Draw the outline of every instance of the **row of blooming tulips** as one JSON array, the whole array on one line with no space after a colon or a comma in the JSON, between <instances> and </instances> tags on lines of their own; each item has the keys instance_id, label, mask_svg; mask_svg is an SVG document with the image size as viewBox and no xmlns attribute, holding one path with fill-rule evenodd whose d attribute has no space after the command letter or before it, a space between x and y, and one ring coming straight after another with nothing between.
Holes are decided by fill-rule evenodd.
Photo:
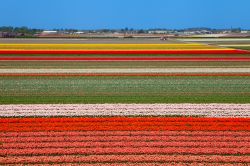
<instances>
[{"instance_id":1,"label":"row of blooming tulips","mask_svg":"<svg viewBox=\"0 0 250 166\"><path fill-rule=\"evenodd\" d=\"M72 118L1 118L0 120L0 124L9 123L7 124L18 123L65 123L67 122L72 123L79 122L77 123L93 122L93 123L97 122L102 123L109 122L120 123L125 122L123 123L142 122L163 122L167 123L178 122L182 123L189 122L193 122L198 123L196 122L213 123L223 123L223 122L227 123L244 122L248 123L250 120L249 118L202 118L188 117L190 118L184 117L178 117L174 118L168 117L146 117L142 118L116 117L109 117L99 118L83 117L79 118L75 117L70 117Z\"/></svg>"},{"instance_id":2,"label":"row of blooming tulips","mask_svg":"<svg viewBox=\"0 0 250 166\"><path fill-rule=\"evenodd\" d=\"M220 119L214 118L26 118L22 119L16 118L11 119L0 119L0 132L29 131L97 131L95 130L104 131L137 131L150 130L154 131L167 130L176 130L178 131L183 130L194 131L198 130L203 131L250 131L250 119L246 118L224 118Z\"/></svg>"},{"instance_id":3,"label":"row of blooming tulips","mask_svg":"<svg viewBox=\"0 0 250 166\"><path fill-rule=\"evenodd\" d=\"M201 147L197 148L183 147L180 148L172 147L163 148L159 147L144 147L138 148L138 147L112 148L113 147L105 148L96 147L94 148L49 148L35 149L31 148L21 149L2 149L0 152L0 156L4 156L13 155L17 156L38 155L89 155L94 154L98 155L127 154L178 154L187 154L208 155L222 154L227 155L245 155L250 154L250 148L246 147L240 148L216 148L204 147L206 148Z\"/></svg>"},{"instance_id":4,"label":"row of blooming tulips","mask_svg":"<svg viewBox=\"0 0 250 166\"><path fill-rule=\"evenodd\" d=\"M79 116L191 116L214 117L250 117L250 104L92 104L60 105L51 105L0 105L0 117L43 117L64 116L68 117Z\"/></svg>"},{"instance_id":5,"label":"row of blooming tulips","mask_svg":"<svg viewBox=\"0 0 250 166\"><path fill-rule=\"evenodd\" d=\"M237 126L220 124L220 126L200 126L197 124L195 124L199 126L188 126L188 123L185 127L183 126L154 126L156 125L148 126L94 126L94 123L90 126L86 127L82 127L78 126L78 127L74 126L70 127L71 126L64 127L60 126L56 127L43 126L45 127L37 126L32 126L32 125L24 127L23 126L7 127L1 127L0 131L3 132L19 132L40 131L97 131L95 130L104 131L118 131L116 130L123 131L143 131L147 130L154 131L166 130L175 131L180 131L184 130L191 131L198 131L196 130L205 131L249 131L249 127L243 126ZM248 125L250 124L245 124Z\"/></svg>"},{"instance_id":6,"label":"row of blooming tulips","mask_svg":"<svg viewBox=\"0 0 250 166\"><path fill-rule=\"evenodd\" d=\"M67 137L63 137L57 136L59 137L22 137L12 138L4 137L0 139L5 143L25 143L48 142L62 142L60 143L67 142L117 142L121 142L125 141L130 142L149 142L149 141L153 142L158 141L173 142L177 141L178 142L223 142L249 142L249 136L196 136L196 138L192 137L194 136L85 136ZM246 147L248 147L247 144Z\"/></svg>"},{"instance_id":7,"label":"row of blooming tulips","mask_svg":"<svg viewBox=\"0 0 250 166\"><path fill-rule=\"evenodd\" d=\"M223 62L249 62L250 58L248 57L157 57L159 56L152 57L154 56L148 57L58 57L37 57L17 56L3 56L5 57L0 57L0 61L72 61L93 62L131 62L135 61L156 62L214 62L218 61ZM200 55L201 53L196 52ZM20 54L18 53L13 53L16 54ZM1 50L0 53L1 55ZM78 53L73 53L76 54Z\"/></svg>"},{"instance_id":8,"label":"row of blooming tulips","mask_svg":"<svg viewBox=\"0 0 250 166\"><path fill-rule=\"evenodd\" d=\"M167 163L159 162L142 162L144 161L136 163L132 162L105 162L107 163L99 162L100 163L96 162L82 163L81 162L71 163L63 163L64 166L79 166L79 164L82 166L118 166L116 165L123 166L166 166L166 164L169 166L190 166L194 165L199 166L205 166L203 165L210 166L222 166L220 165L227 166L243 166L246 164L242 163L216 163L198 162L165 162ZM48 166L52 164L50 164L35 164L38 166ZM54 164L53 162L53 166L60 166L63 164Z\"/></svg>"},{"instance_id":9,"label":"row of blooming tulips","mask_svg":"<svg viewBox=\"0 0 250 166\"><path fill-rule=\"evenodd\" d=\"M250 74L250 68L233 68L235 67L222 68L218 67L214 68L199 68L189 67L186 67L182 68L135 68L123 69L119 68L103 69L55 69L0 69L0 73L5 74L57 74L106 74L104 73L111 74L117 73L124 74L122 73L129 74L136 74L140 73L149 74L153 73L154 74L165 74L170 73L168 74L177 73L223 73L238 73L246 73Z\"/></svg>"},{"instance_id":10,"label":"row of blooming tulips","mask_svg":"<svg viewBox=\"0 0 250 166\"><path fill-rule=\"evenodd\" d=\"M21 163L26 164L51 163L79 163L88 162L93 164L95 162L133 162L137 163L144 162L162 162L166 163L171 162L177 162L175 163L182 162L202 162L213 163L218 162L222 164L225 163L244 163L246 164L250 162L250 158L243 156L224 156L214 155L208 156L202 155L196 156L198 155L92 155L86 156L72 155L70 156L64 155L60 156L35 156L37 157L23 156L20 157L16 156L7 157L5 158L1 157L0 160L0 164L17 164Z\"/></svg>"},{"instance_id":11,"label":"row of blooming tulips","mask_svg":"<svg viewBox=\"0 0 250 166\"><path fill-rule=\"evenodd\" d=\"M145 162L141 161L143 162L135 162L137 163L131 162L95 162L81 163L83 162L69 163L63 163L64 166L80 166L78 165L85 166L118 166L116 165L123 166L167 166L165 165L172 166L190 166L194 165L199 166L205 166L203 165L210 166L222 166L220 165L227 166L243 166L246 164L242 163L216 163L198 162L160 162ZM38 166L47 166L51 165L51 163L49 164L35 164ZM60 166L63 164L61 163L53 163L53 166Z\"/></svg>"},{"instance_id":12,"label":"row of blooming tulips","mask_svg":"<svg viewBox=\"0 0 250 166\"><path fill-rule=\"evenodd\" d=\"M7 55L14 54L97 54L102 55L109 54L137 54L135 55L142 54L249 54L249 52L247 51L232 49L213 46L201 44L0 44L0 54L9 54Z\"/></svg>"},{"instance_id":13,"label":"row of blooming tulips","mask_svg":"<svg viewBox=\"0 0 250 166\"><path fill-rule=\"evenodd\" d=\"M230 148L234 147L235 148L250 147L249 142L245 141L237 142L231 142L227 141L223 142L208 142L210 141L205 142L201 142L195 141L191 142L165 141L158 141L150 142L136 141L132 142L124 141L96 142L92 141L91 143L86 141L80 142L81 141L77 142L76 141L72 142L68 141L60 142L54 141L56 142L19 142L9 143L5 142L1 147L0 145L0 149L11 149L16 148L20 149L33 148L78 148L103 147L101 148L110 147L139 147L178 147L210 147L219 148L226 147Z\"/></svg>"},{"instance_id":14,"label":"row of blooming tulips","mask_svg":"<svg viewBox=\"0 0 250 166\"><path fill-rule=\"evenodd\" d=\"M231 49L220 47L209 45L195 43L193 44L141 44L137 43L139 44L0 44L0 50L20 50L18 49L25 50L35 50L33 49L42 50L170 50L168 49L173 50L171 49L178 50L189 49L194 50L198 49L200 50L204 49L221 50L234 50L232 49Z\"/></svg>"},{"instance_id":15,"label":"row of blooming tulips","mask_svg":"<svg viewBox=\"0 0 250 166\"><path fill-rule=\"evenodd\" d=\"M224 136L239 137L250 137L250 133L248 132L234 131L212 131L214 132L206 131L75 131L55 132L57 131L51 132L43 132L39 131L41 132L2 132L0 133L0 137L5 138L22 137L20 138L27 137L77 137L84 136L82 137L89 136L94 136L98 137L103 136L151 136L186 136L195 137L206 136L217 137L221 136L226 137Z\"/></svg>"},{"instance_id":16,"label":"row of blooming tulips","mask_svg":"<svg viewBox=\"0 0 250 166\"><path fill-rule=\"evenodd\" d=\"M0 54L5 55L15 55L19 54L34 55L40 54L45 55L60 55L60 54L64 55L68 54L83 55L91 55L89 54L97 55L126 55L130 54L137 55L162 55L160 54L166 55L173 54L177 55L190 54L194 55L195 54L250 54L250 52L249 51L241 50L236 50L228 49L230 50L218 49L196 49L198 50L188 49L190 50L184 49L186 50L0 50Z\"/></svg>"},{"instance_id":17,"label":"row of blooming tulips","mask_svg":"<svg viewBox=\"0 0 250 166\"><path fill-rule=\"evenodd\" d=\"M0 76L3 77L108 77L106 76L113 77L128 77L126 76L133 77L193 77L208 77L212 76L221 77L233 77L238 76L238 77L242 76L243 77L250 76L250 73L128 73L82 73L38 73L0 73Z\"/></svg>"},{"instance_id":18,"label":"row of blooming tulips","mask_svg":"<svg viewBox=\"0 0 250 166\"><path fill-rule=\"evenodd\" d=\"M56 127L64 124L64 126L68 126L70 125L76 127L86 127L91 126L95 124L97 125L109 127L110 126L135 126L139 125L142 126L149 126L150 124L153 126L166 127L170 126L171 127L184 125L186 124L192 126L190 125L209 126L218 126L222 125L229 126L233 126L235 125L242 126L246 125L250 123L249 121L239 122L198 122L190 121L190 124L187 120L187 122L162 122L143 121L145 122L112 122L106 121L108 122L43 122L39 124L31 123L28 124L20 122L18 123L0 124L2 125L1 128L8 127L22 126L20 127L32 126L43 127L47 125L50 125L50 127Z\"/></svg>"}]
</instances>

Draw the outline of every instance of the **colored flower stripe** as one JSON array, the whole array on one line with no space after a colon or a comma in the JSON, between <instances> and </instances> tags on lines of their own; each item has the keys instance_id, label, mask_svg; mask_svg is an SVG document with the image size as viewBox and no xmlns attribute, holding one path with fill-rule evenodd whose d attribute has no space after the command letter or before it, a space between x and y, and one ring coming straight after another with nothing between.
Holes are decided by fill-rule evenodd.
<instances>
[{"instance_id":1,"label":"colored flower stripe","mask_svg":"<svg viewBox=\"0 0 250 166\"><path fill-rule=\"evenodd\" d=\"M190 165L205 166L203 165L210 166L220 166L223 164L221 163L215 163L197 162L189 162L185 163L167 162L164 163L160 162L142 162L138 163L128 162L124 163L118 162L114 162L110 163L110 162L105 163L101 163L95 162L97 163L81 163L81 166L118 166L116 165L123 166L158 166L166 166L166 164L169 166L185 166ZM244 166L244 164L236 163L227 163L222 165L226 166ZM67 166L79 166L79 163L65 163L62 165ZM49 166L52 164L36 164L36 166ZM53 164L53 166L61 166L62 164Z\"/></svg>"},{"instance_id":2,"label":"colored flower stripe","mask_svg":"<svg viewBox=\"0 0 250 166\"><path fill-rule=\"evenodd\" d=\"M151 73L155 74L159 74L164 73L162 74L173 73L213 73L211 74L218 73L231 73L229 74L236 73L242 73L247 74L245 73L250 73L250 68L235 68L231 67L225 68L218 68L220 67L214 68L195 68L191 67L187 68L183 68L127 68L123 69L119 68L101 69L91 68L93 69L41 69L0 69L0 73L5 74L35 74L39 73L44 74L51 74L49 73L56 74L54 73L61 74L88 74L88 73L92 74L92 73L96 74L101 73L99 74L112 73L110 74L117 73L122 73L126 74L137 73L142 73L147 74L147 73L151 74Z\"/></svg>"},{"instance_id":3,"label":"colored flower stripe","mask_svg":"<svg viewBox=\"0 0 250 166\"><path fill-rule=\"evenodd\" d=\"M189 49L191 50L0 50L0 54L7 54L5 55L12 54L86 54L113 55L117 55L136 54L156 54L160 55L169 54L250 54L250 52L249 51L241 50L216 50L210 49L212 50L195 50Z\"/></svg>"},{"instance_id":4,"label":"colored flower stripe","mask_svg":"<svg viewBox=\"0 0 250 166\"><path fill-rule=\"evenodd\" d=\"M13 127L14 126L8 127L1 127L0 131L3 132L15 132L19 131L19 132L23 131L27 132L34 131L97 131L146 131L144 130L151 131L158 131L162 130L177 131L181 131L185 130L190 131L197 131L195 130L204 131L249 131L250 129L244 125L240 126L227 125L221 124L221 126L189 126L188 124L185 126L159 126L157 125L139 126L96 126L93 123L92 126L71 126L73 127L67 126L32 126L32 125L25 127L21 126L17 126ZM250 124L245 124L248 125Z\"/></svg>"},{"instance_id":5,"label":"colored flower stripe","mask_svg":"<svg viewBox=\"0 0 250 166\"><path fill-rule=\"evenodd\" d=\"M112 143L119 142L139 142L137 143L144 142L207 142L211 143L222 142L245 142L245 144L249 144L249 136L195 136L197 137L189 136L181 136L175 135L177 136L77 136L71 137L73 136L43 137L25 137L1 138L1 142L4 144L0 146L1 147L10 144L33 143L50 143L77 142L89 142L87 143L93 142L91 143L98 142L114 142ZM250 147L246 145L245 147Z\"/></svg>"},{"instance_id":6,"label":"colored flower stripe","mask_svg":"<svg viewBox=\"0 0 250 166\"><path fill-rule=\"evenodd\" d=\"M206 118L199 118L198 117L196 121L195 118L161 118L165 121L150 121L150 118L121 118L119 122L119 118L111 118L111 122L108 118L92 118L88 119L82 118L68 118L68 122L66 119L62 118L55 119L55 118L40 118L35 119L31 118L26 118L22 119L0 119L1 123L0 130L2 132L29 131L97 131L135 131L150 130L154 131L167 130L174 130L181 131L179 130L196 131L194 130L207 131L250 131L250 119L246 118L246 119L235 118L231 120L229 119L221 119L211 118L206 120ZM98 121L93 122L93 119L95 119ZM156 120L160 118L158 118L151 118ZM102 121L99 121L96 119L100 119ZM91 120L92 122L87 122Z\"/></svg>"},{"instance_id":7,"label":"colored flower stripe","mask_svg":"<svg viewBox=\"0 0 250 166\"><path fill-rule=\"evenodd\" d=\"M52 117L57 116L61 117L64 116L68 117L77 116L191 116L214 117L250 117L250 104L78 104L74 105L60 104L56 105L44 104L42 105L0 105L0 117Z\"/></svg>"},{"instance_id":8,"label":"colored flower stripe","mask_svg":"<svg viewBox=\"0 0 250 166\"><path fill-rule=\"evenodd\" d=\"M0 44L0 49L49 49L53 49L51 50L60 49L76 49L89 50L87 49L98 50L106 50L127 49L125 50L134 49L183 49L218 49L222 50L225 49L229 49L227 48L219 47L210 45L200 44Z\"/></svg>"},{"instance_id":9,"label":"colored flower stripe","mask_svg":"<svg viewBox=\"0 0 250 166\"><path fill-rule=\"evenodd\" d=\"M250 123L250 122L83 122L85 123L79 122L48 122L46 123L42 123L38 124L34 123L17 123L1 124L1 128L9 128L13 127L14 128L18 126L23 127L30 127L28 126L35 127L44 127L48 126L52 127L69 126L76 127L76 128L80 127L84 128L85 127L98 125L99 126L110 127L115 126L119 127L122 126L133 127L138 126L143 127L152 126L167 127L184 126L186 125L190 127L197 127L195 126L202 127L209 127L224 126L241 127L245 125L249 125Z\"/></svg>"},{"instance_id":10,"label":"colored flower stripe","mask_svg":"<svg viewBox=\"0 0 250 166\"><path fill-rule=\"evenodd\" d=\"M246 164L250 162L250 158L243 156L226 156L212 155L208 156L202 155L197 156L195 155L147 155L143 154L145 155L98 155L82 156L76 155L66 156L23 156L21 157L15 156L0 158L0 164L20 164L18 163L27 164L50 163L80 163L87 162L85 163L102 162L133 162L137 163L142 162L177 162L175 163L184 162L206 162L211 163L215 162L226 163L246 163Z\"/></svg>"},{"instance_id":11,"label":"colored flower stripe","mask_svg":"<svg viewBox=\"0 0 250 166\"><path fill-rule=\"evenodd\" d=\"M88 118L84 117L80 118L72 117L70 118L0 118L0 124L3 123L41 123L68 122L245 122L250 123L250 119L248 118L196 118L188 117L190 118L182 117L178 118L164 117L153 117L137 118L119 117L99 118Z\"/></svg>"},{"instance_id":12,"label":"colored flower stripe","mask_svg":"<svg viewBox=\"0 0 250 166\"><path fill-rule=\"evenodd\" d=\"M102 58L100 57L0 57L0 61L83 61L104 62L108 61L112 62L115 61L120 62L125 61L157 61L176 62L214 62L218 61L223 62L250 62L250 58L233 57L215 58L203 58L201 57L197 58L193 57L183 58L173 57L175 58L169 57L118 57L111 58L107 57Z\"/></svg>"},{"instance_id":13,"label":"colored flower stripe","mask_svg":"<svg viewBox=\"0 0 250 166\"><path fill-rule=\"evenodd\" d=\"M201 155L210 154L214 155L218 154L237 155L245 155L250 154L250 148L245 148L247 147L241 148L194 148L186 147L178 148L174 147L160 148L152 147L130 148L131 147L123 148L102 148L96 147L98 148L66 148L68 149L62 148L52 148L34 149L30 148L24 149L4 149L0 151L0 156L17 156L38 155L89 155L93 154L100 155L104 155L104 154L108 155L117 154L115 155L122 154L148 154L146 155L155 154L197 154Z\"/></svg>"},{"instance_id":14,"label":"colored flower stripe","mask_svg":"<svg viewBox=\"0 0 250 166\"><path fill-rule=\"evenodd\" d=\"M21 161L28 164L31 163L35 164L36 163L61 163L66 162L70 163L77 162L94 162L92 161L101 162L143 162L141 161L148 162L196 162L200 161L205 162L211 162L232 163L237 162L242 163L246 163L250 160L243 156L215 156L217 155L210 156L206 156L200 155L202 156L182 155L118 155L102 155L94 156L96 155L88 156L81 156L81 157L72 155L74 156L53 156L49 157L45 156L29 157L15 157L9 158L3 159L3 164L16 164Z\"/></svg>"},{"instance_id":15,"label":"colored flower stripe","mask_svg":"<svg viewBox=\"0 0 250 166\"><path fill-rule=\"evenodd\" d=\"M145 142L141 141L141 142L136 141L134 142L122 141L112 142L114 141L106 142L97 142L91 141L91 145L90 142L70 142L64 141L66 142L28 142L30 143L24 142L8 143L4 142L4 144L0 145L0 149L10 149L17 148L15 149L36 148L80 148L87 147L85 148L96 147L118 147L116 148L125 147L207 147L222 148L222 147L226 148L230 148L235 147L233 148L249 147L250 149L250 145L249 142L243 142L245 141L237 142L197 142L199 141L188 142L168 141L170 142L163 141Z\"/></svg>"},{"instance_id":16,"label":"colored flower stripe","mask_svg":"<svg viewBox=\"0 0 250 166\"><path fill-rule=\"evenodd\" d=\"M190 73L150 73L142 74L144 73L133 73L129 74L123 73L104 73L106 74L98 73L92 73L94 74L88 73L70 74L65 73L65 74L52 73L46 74L48 73L38 73L30 74L20 73L16 74L14 73L8 74L0 73L0 77L91 77L102 76L106 77L107 76L116 77L120 77L124 76L124 77L128 76L143 77L159 77L184 76L182 77L188 76L203 77L216 76L220 77L221 76L227 76L225 77L233 76L231 77L240 76L245 76L249 77L250 75L250 73L200 73L196 74Z\"/></svg>"},{"instance_id":17,"label":"colored flower stripe","mask_svg":"<svg viewBox=\"0 0 250 166\"><path fill-rule=\"evenodd\" d=\"M245 121L243 122L232 122L228 121L220 122L196 122L192 121L190 122L186 121L182 122L178 121L173 122L163 121L158 122L154 121L155 122L149 121L137 121L131 122L133 121L127 122L116 122L112 121L100 122L57 122L50 121L52 122L42 122L38 124L36 123L25 123L21 122L15 123L7 123L9 124L2 123L1 126L2 128L7 127L13 127L20 126L25 127L32 126L43 127L49 125L52 127L64 126L68 126L83 127L97 125L101 125L109 127L110 126L150 126L150 125L167 127L168 126L180 126L184 125L193 126L197 125L200 126L224 126L222 125L231 126L241 126L250 124L250 122Z\"/></svg>"},{"instance_id":18,"label":"colored flower stripe","mask_svg":"<svg viewBox=\"0 0 250 166\"><path fill-rule=\"evenodd\" d=\"M129 162L123 163L119 162L115 162L109 163L111 162L104 163L100 163L96 162L98 163L81 163L81 166L118 166L116 165L123 166L153 166L166 166L166 164L169 166L185 166L190 165L205 166L203 165L210 166L220 166L223 164L221 163L215 163L197 162L189 162L185 163L168 162L164 163L160 162L143 162L137 163ZM236 163L227 163L222 165L226 166L244 166L244 164ZM79 166L79 163L65 163L64 166ZM52 164L36 164L36 166L49 166ZM53 164L53 166L60 166L63 164Z\"/></svg>"},{"instance_id":19,"label":"colored flower stripe","mask_svg":"<svg viewBox=\"0 0 250 166\"><path fill-rule=\"evenodd\" d=\"M7 137L5 138L12 137L10 138L16 137L20 137L18 138L25 137L66 137L95 136L187 136L192 137L209 136L218 137L223 136L223 137L227 136L236 137L250 137L250 132L224 131L212 131L214 132L206 131L66 131L64 132L5 132L7 133L0 132L0 137L3 138Z\"/></svg>"}]
</instances>

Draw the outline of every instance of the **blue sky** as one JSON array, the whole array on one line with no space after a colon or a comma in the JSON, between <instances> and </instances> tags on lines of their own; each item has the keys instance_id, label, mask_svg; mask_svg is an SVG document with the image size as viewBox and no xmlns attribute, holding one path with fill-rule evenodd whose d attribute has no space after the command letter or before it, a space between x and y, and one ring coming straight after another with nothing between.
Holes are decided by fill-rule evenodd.
<instances>
[{"instance_id":1,"label":"blue sky","mask_svg":"<svg viewBox=\"0 0 250 166\"><path fill-rule=\"evenodd\" d=\"M142 28L164 28L175 29L194 27L228 28L233 27L238 27L250 29L250 0L0 0L0 26L4 26L8 25L13 26L26 26L34 28L43 28L47 29L58 28L96 29L103 28L113 28L113 29L126 27L139 29Z\"/></svg>"}]
</instances>

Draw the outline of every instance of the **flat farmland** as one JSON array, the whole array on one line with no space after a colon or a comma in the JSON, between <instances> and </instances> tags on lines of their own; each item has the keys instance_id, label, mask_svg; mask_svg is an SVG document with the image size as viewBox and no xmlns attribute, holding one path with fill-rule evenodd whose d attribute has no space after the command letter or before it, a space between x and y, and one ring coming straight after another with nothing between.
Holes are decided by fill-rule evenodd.
<instances>
[{"instance_id":1,"label":"flat farmland","mask_svg":"<svg viewBox=\"0 0 250 166\"><path fill-rule=\"evenodd\" d=\"M223 46L229 42L233 44L232 40L221 41L218 45L213 42L199 44L176 40L162 41L154 39L85 40L61 39L0 39L0 46L0 165L91 165L132 165L214 165L247 165L250 161L250 104L250 52L245 49L238 49L231 46ZM248 41L237 40L238 44Z\"/></svg>"}]
</instances>

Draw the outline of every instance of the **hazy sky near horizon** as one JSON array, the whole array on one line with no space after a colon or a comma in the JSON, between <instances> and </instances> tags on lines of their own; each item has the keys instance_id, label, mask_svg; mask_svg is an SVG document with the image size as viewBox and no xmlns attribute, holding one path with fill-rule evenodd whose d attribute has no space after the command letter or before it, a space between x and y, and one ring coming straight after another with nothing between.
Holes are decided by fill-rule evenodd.
<instances>
[{"instance_id":1,"label":"hazy sky near horizon","mask_svg":"<svg viewBox=\"0 0 250 166\"><path fill-rule=\"evenodd\" d=\"M60 28L95 29L106 28L110 28L114 29L119 28L125 28L125 27L138 29L143 28L164 28L175 29L195 27L227 28L238 27L250 29L250 0L0 0L0 26L26 26L34 28L43 28L47 29Z\"/></svg>"}]
</instances>

